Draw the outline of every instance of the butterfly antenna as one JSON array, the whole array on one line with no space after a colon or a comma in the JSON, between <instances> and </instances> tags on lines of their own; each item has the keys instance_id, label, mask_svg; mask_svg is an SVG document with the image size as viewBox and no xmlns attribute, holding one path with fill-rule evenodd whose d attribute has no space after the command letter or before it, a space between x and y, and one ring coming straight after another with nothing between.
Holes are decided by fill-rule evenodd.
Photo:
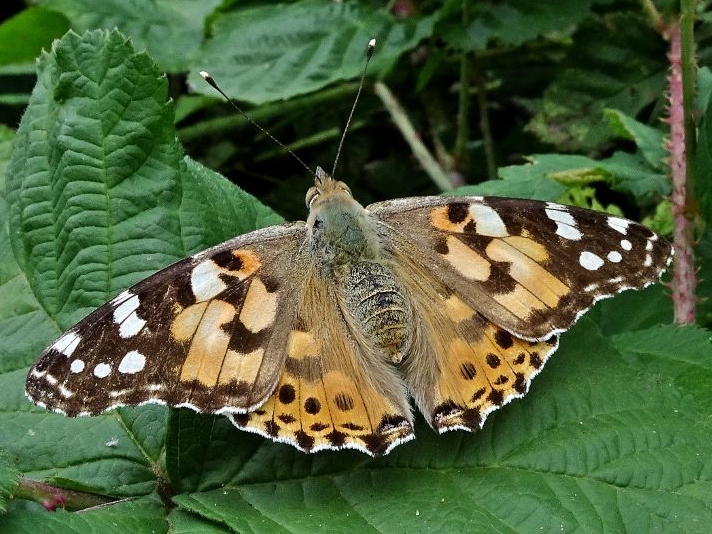
<instances>
[{"instance_id":1,"label":"butterfly antenna","mask_svg":"<svg viewBox=\"0 0 712 534\"><path fill-rule=\"evenodd\" d=\"M224 98L229 103L250 123L270 138L275 143L296 159L311 175L316 177L316 173L294 152L277 139L247 114L219 87L212 76L207 71L200 71L200 75L204 78L206 82L221 94Z\"/></svg>"},{"instance_id":2,"label":"butterfly antenna","mask_svg":"<svg viewBox=\"0 0 712 534\"><path fill-rule=\"evenodd\" d=\"M347 132L349 127L364 84L367 69L375 48L376 40L371 38L367 46L366 57L358 89L348 118L343 131L337 150L331 174L332 178L335 174L337 165Z\"/></svg>"}]
</instances>

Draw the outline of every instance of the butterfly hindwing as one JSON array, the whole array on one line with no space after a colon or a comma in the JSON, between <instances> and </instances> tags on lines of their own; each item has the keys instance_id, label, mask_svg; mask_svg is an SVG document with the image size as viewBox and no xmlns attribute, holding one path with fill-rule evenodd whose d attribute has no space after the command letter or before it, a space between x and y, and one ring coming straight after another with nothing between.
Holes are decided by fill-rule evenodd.
<instances>
[{"instance_id":1,"label":"butterfly hindwing","mask_svg":"<svg viewBox=\"0 0 712 534\"><path fill-rule=\"evenodd\" d=\"M287 345L286 358L280 379L273 395L254 412L229 416L237 426L295 446L301 450L309 452L325 449L354 448L372 455L384 454L397 445L413 438L412 420L407 392L395 369L373 349L372 345L343 320L343 312L338 305L339 299L333 288L313 270L304 281L302 297Z\"/></svg>"},{"instance_id":2,"label":"butterfly hindwing","mask_svg":"<svg viewBox=\"0 0 712 534\"><path fill-rule=\"evenodd\" d=\"M260 404L272 393L283 366L284 352L295 305L293 284L299 285L298 278L285 278L281 275L295 262L304 232L303 223L271 227L241 236L172 265L123 292L70 329L42 353L28 375L26 390L29 397L38 404L69 415L96 414L117 406L157 402L175 406L187 406L202 412L243 412Z\"/></svg>"},{"instance_id":3,"label":"butterfly hindwing","mask_svg":"<svg viewBox=\"0 0 712 534\"><path fill-rule=\"evenodd\" d=\"M441 432L458 429L480 430L489 413L515 398L521 397L528 391L531 381L558 346L558 336L552 335L543 340L531 341L520 338L488 320L431 272L405 255L400 255L398 273L409 294L414 297L415 319L413 329L417 334L402 367L404 379L418 407L432 427Z\"/></svg>"}]
</instances>

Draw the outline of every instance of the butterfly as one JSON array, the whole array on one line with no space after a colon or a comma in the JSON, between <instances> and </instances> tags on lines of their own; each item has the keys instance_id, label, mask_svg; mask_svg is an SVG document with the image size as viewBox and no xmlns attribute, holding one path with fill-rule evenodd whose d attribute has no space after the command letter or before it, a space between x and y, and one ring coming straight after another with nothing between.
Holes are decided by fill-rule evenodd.
<instances>
[{"instance_id":1,"label":"butterfly","mask_svg":"<svg viewBox=\"0 0 712 534\"><path fill-rule=\"evenodd\" d=\"M119 406L158 403L226 416L238 427L306 451L352 448L377 457L414 437L410 397L435 431L480 430L488 414L527 392L531 382L558 346L558 337L598 300L631 288L638 289L657 281L672 257L672 247L651 230L632 221L598 212L549 202L491 197L422 197L391 200L364 207L353 198L349 187L318 168L306 198L308 220L264 228L235 238L171 265L116 296L63 334L41 354L27 376L26 393L37 405L72 416L97 414Z\"/></svg>"}]
</instances>

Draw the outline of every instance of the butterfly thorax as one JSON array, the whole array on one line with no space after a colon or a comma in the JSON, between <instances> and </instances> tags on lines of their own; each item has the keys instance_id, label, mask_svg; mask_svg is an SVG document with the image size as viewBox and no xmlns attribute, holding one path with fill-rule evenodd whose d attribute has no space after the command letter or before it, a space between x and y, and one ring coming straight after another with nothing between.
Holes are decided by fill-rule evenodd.
<instances>
[{"instance_id":1,"label":"butterfly thorax","mask_svg":"<svg viewBox=\"0 0 712 534\"><path fill-rule=\"evenodd\" d=\"M408 326L411 307L399 282L392 269L392 260L384 248L377 221L354 199L346 186L323 175L322 182L317 181L316 196L311 198L308 226L308 247L315 258L321 276L326 280L333 281L340 304L353 321L349 321L364 339L374 340L377 347L381 349L394 361L399 362L411 344Z\"/></svg>"}]
</instances>

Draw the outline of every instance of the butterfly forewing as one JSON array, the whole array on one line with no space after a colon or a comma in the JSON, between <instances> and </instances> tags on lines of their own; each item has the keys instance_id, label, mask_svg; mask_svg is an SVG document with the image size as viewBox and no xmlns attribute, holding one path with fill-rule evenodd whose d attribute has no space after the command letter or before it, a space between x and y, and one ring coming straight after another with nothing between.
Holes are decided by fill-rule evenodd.
<instances>
[{"instance_id":1,"label":"butterfly forewing","mask_svg":"<svg viewBox=\"0 0 712 534\"><path fill-rule=\"evenodd\" d=\"M657 280L671 259L672 247L646 227L628 220L595 211L546 202L490 197L425 197L384 202L367 207L392 230L394 246L400 246L426 269L437 272L447 287L451 288L469 305L495 324L525 339L538 340L565 330L596 301L627 289L641 288Z\"/></svg>"},{"instance_id":2,"label":"butterfly forewing","mask_svg":"<svg viewBox=\"0 0 712 534\"><path fill-rule=\"evenodd\" d=\"M292 284L299 285L298 276L287 278L280 275L295 262L304 233L303 223L273 227L242 236L172 265L125 291L78 323L46 349L29 372L26 388L28 396L38 404L69 415L95 414L117 406L156 402L177 406L188 406L203 412L243 412L260 404L272 393L281 371L296 295Z\"/></svg>"}]
</instances>

